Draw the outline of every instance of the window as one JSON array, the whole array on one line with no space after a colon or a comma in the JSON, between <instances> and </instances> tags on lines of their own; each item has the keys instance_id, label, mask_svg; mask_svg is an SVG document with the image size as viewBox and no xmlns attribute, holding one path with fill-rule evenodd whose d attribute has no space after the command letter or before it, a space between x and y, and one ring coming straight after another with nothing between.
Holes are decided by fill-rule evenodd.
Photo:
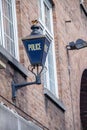
<instances>
[{"instance_id":1,"label":"window","mask_svg":"<svg viewBox=\"0 0 87 130\"><path fill-rule=\"evenodd\" d=\"M27 120L22 117L15 112L13 111L9 108L5 106L0 103L0 130L43 130L43 129L34 123L34 118L32 123L30 120Z\"/></svg>"},{"instance_id":2,"label":"window","mask_svg":"<svg viewBox=\"0 0 87 130\"><path fill-rule=\"evenodd\" d=\"M18 44L17 39L17 30L16 17L15 2L15 0L0 0L0 44L13 56L17 59L18 59L18 51L17 42Z\"/></svg>"},{"instance_id":3,"label":"window","mask_svg":"<svg viewBox=\"0 0 87 130\"><path fill-rule=\"evenodd\" d=\"M40 24L44 34L47 36L51 43L49 51L47 58L46 64L47 70L46 74L45 72L44 75L44 87L45 87L51 91L54 95L58 96L58 92L57 81L56 68L55 53L54 39L53 30L52 14L52 6L50 2L48 1L50 0L39 0L40 9L39 13L40 11L40 20L39 18Z\"/></svg>"}]
</instances>

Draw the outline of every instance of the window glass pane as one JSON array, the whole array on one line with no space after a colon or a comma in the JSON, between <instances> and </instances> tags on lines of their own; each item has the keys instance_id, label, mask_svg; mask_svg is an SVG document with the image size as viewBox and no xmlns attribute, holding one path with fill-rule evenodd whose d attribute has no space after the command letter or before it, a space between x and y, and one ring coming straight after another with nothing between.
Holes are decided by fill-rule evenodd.
<instances>
[{"instance_id":1,"label":"window glass pane","mask_svg":"<svg viewBox=\"0 0 87 130\"><path fill-rule=\"evenodd\" d=\"M50 89L55 95L55 81L54 68L54 64L53 60L54 62L53 57L52 49L52 45L51 43L48 55L48 65L49 77L49 81Z\"/></svg>"},{"instance_id":2,"label":"window glass pane","mask_svg":"<svg viewBox=\"0 0 87 130\"><path fill-rule=\"evenodd\" d=\"M2 1L3 9L3 15L8 18L8 19L12 21L12 6L11 2L6 1L8 0L4 0Z\"/></svg>"},{"instance_id":3,"label":"window glass pane","mask_svg":"<svg viewBox=\"0 0 87 130\"><path fill-rule=\"evenodd\" d=\"M51 29L51 28L50 25L51 27L50 22L50 10L44 1L44 15L45 21L45 25L50 31Z\"/></svg>"},{"instance_id":4,"label":"window glass pane","mask_svg":"<svg viewBox=\"0 0 87 130\"><path fill-rule=\"evenodd\" d=\"M12 10L12 4L11 0L3 0L2 2L3 16L3 21L4 33L5 45L4 45L6 49L6 51L7 49L9 53L10 52L14 57L15 55L14 51L15 53L15 49L14 34L13 19Z\"/></svg>"},{"instance_id":5,"label":"window glass pane","mask_svg":"<svg viewBox=\"0 0 87 130\"><path fill-rule=\"evenodd\" d=\"M4 35L5 43L5 47L10 53L10 40L8 36Z\"/></svg>"},{"instance_id":6,"label":"window glass pane","mask_svg":"<svg viewBox=\"0 0 87 130\"><path fill-rule=\"evenodd\" d=\"M39 12L40 16L41 21L42 19L42 10L43 12L41 0L39 0L39 10L40 14Z\"/></svg>"}]
</instances>

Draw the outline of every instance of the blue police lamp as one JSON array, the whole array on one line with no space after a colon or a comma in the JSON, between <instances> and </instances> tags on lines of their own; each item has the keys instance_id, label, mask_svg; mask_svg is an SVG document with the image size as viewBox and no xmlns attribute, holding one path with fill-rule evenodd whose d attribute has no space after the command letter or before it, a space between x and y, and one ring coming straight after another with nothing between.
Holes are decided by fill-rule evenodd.
<instances>
[{"instance_id":1,"label":"blue police lamp","mask_svg":"<svg viewBox=\"0 0 87 130\"><path fill-rule=\"evenodd\" d=\"M36 65L40 66L44 66L45 64L46 58L49 48L50 43L46 36L41 34L40 29L40 27L35 25L34 24L31 28L33 31L30 36L23 39L22 40L27 54L29 59L32 66L36 66Z\"/></svg>"},{"instance_id":2,"label":"blue police lamp","mask_svg":"<svg viewBox=\"0 0 87 130\"><path fill-rule=\"evenodd\" d=\"M48 38L44 35L43 36L42 31L39 25L37 25L37 21L34 21L32 26L31 27L32 31L30 35L22 39L23 43L24 46L29 60L31 65L32 65L33 69L34 68L36 67L36 73L32 71L34 70L32 69L33 70L28 69L35 75L35 80L34 82L30 82L26 83L27 82L20 84L14 84L16 83L12 82L12 96L13 102L16 98L16 91L21 88L26 86L29 85L37 84L37 85L41 84L41 73L44 68L46 59L48 52L50 44L50 42ZM39 72L39 68L41 68L40 70Z\"/></svg>"}]
</instances>

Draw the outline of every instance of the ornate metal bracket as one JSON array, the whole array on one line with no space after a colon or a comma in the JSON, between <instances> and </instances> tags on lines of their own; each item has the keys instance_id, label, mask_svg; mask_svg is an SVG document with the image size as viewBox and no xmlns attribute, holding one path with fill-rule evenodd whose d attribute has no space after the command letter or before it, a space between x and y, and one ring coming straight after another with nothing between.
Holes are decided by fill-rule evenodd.
<instances>
[{"instance_id":1,"label":"ornate metal bracket","mask_svg":"<svg viewBox=\"0 0 87 130\"><path fill-rule=\"evenodd\" d=\"M44 67L43 65L41 69L39 73L39 66L37 64L37 73L33 72L34 68L34 66L31 71L30 69L28 70L32 72L31 73L35 75L35 81L33 82L26 82L19 84L15 84L13 80L12 83L11 85L12 87L12 100L15 101L16 100L16 96L17 90L21 88L26 86L35 84L40 85L41 83L41 74L44 68Z\"/></svg>"}]
</instances>

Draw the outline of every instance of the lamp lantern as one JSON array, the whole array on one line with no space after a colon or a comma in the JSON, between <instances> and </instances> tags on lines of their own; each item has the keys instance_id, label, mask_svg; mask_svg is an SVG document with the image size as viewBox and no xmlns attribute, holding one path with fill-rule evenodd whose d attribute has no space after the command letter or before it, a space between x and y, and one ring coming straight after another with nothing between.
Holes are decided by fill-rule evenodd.
<instances>
[{"instance_id":1,"label":"lamp lantern","mask_svg":"<svg viewBox=\"0 0 87 130\"><path fill-rule=\"evenodd\" d=\"M31 27L32 31L30 35L22 39L23 43L24 46L29 60L31 64L33 67L37 67L37 71L33 72L33 68L32 70L30 70L35 77L35 81L33 82L26 82L19 84L15 84L13 80L11 87L12 85L12 99L14 102L16 98L16 94L17 90L28 85L30 85L37 84L37 85L41 84L41 73L44 68L46 59L48 52L50 44L50 40L48 40L48 39L44 34L43 36L42 31L39 25L37 25L37 21L36 19ZM40 65L41 70L39 72L39 68L38 68Z\"/></svg>"},{"instance_id":2,"label":"lamp lantern","mask_svg":"<svg viewBox=\"0 0 87 130\"><path fill-rule=\"evenodd\" d=\"M44 66L45 64L47 54L49 49L50 43L50 42L46 36L42 34L41 28L39 26L35 25L34 25L31 27L32 31L30 35L22 39L23 43L24 46L30 62L32 66L41 65L39 66Z\"/></svg>"}]
</instances>

